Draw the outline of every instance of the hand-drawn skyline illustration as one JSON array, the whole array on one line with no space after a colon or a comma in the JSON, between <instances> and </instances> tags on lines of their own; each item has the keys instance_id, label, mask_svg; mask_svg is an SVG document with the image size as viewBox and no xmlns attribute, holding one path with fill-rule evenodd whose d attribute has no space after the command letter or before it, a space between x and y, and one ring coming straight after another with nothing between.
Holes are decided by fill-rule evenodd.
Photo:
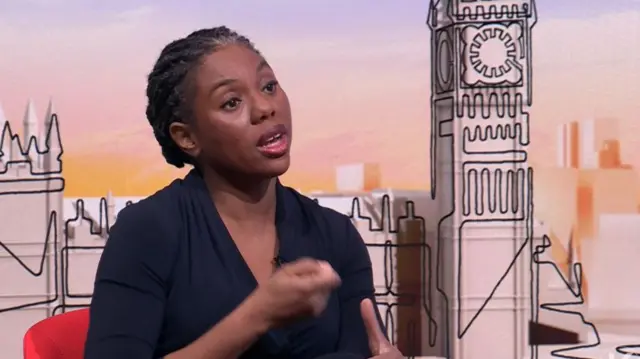
<instances>
[{"instance_id":1,"label":"hand-drawn skyline illustration","mask_svg":"<svg viewBox=\"0 0 640 359\"><path fill-rule=\"evenodd\" d=\"M531 31L537 20L535 1L466 2L433 1L427 21L432 31L431 191L439 206L436 259L437 289L440 295L438 306L447 310L442 319L446 339L442 356L449 358L525 358L532 338L529 331L538 322L531 315L532 290L530 286L533 231L532 171L527 162L527 148L530 142L529 109L532 103L531 88ZM455 264L444 269L443 263Z\"/></svg>"},{"instance_id":2,"label":"hand-drawn skyline illustration","mask_svg":"<svg viewBox=\"0 0 640 359\"><path fill-rule=\"evenodd\" d=\"M425 9L422 40L430 39L430 57L420 66L430 66L429 116L419 118L429 127L426 151L407 162L429 160L428 186L390 186L384 179L390 167L345 154L342 163L333 167L331 176L323 175L324 191L301 190L319 203L350 216L368 246L373 265L378 304L390 338L408 357L462 359L491 358L584 358L621 357L638 353L640 318L636 292L623 279L640 271L633 254L640 248L632 236L640 226L640 178L632 161L625 158L624 122L605 117L566 122L552 128L553 146L546 156L556 161L548 166L534 160L533 147L540 148L541 137L535 135L536 122L544 121L533 79L541 76L534 63L539 46L531 46L539 25L540 1L528 0L473 1L432 0ZM79 192L78 169L77 155L67 150L67 143L77 146L77 116L67 110L58 112L51 101L43 119L37 117L34 101L29 101L21 123L0 112L0 268L0 344L8 358L21 357L21 337L30 325L48 316L89 306L97 262L119 210L140 200L147 192L123 192L121 182L127 165L113 175L115 193L101 183L110 179L102 175L95 187L101 191ZM298 173L291 178L295 188L305 178ZM335 147L329 132L320 137ZM67 177L75 178L70 192ZM303 150L303 159L312 158Z\"/></svg>"}]
</instances>

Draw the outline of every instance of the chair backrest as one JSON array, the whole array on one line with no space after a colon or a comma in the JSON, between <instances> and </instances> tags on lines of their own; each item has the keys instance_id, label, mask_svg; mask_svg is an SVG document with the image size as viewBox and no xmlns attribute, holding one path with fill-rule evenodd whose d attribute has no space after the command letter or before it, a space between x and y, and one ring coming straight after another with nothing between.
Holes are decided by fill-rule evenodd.
<instances>
[{"instance_id":1,"label":"chair backrest","mask_svg":"<svg viewBox=\"0 0 640 359\"><path fill-rule=\"evenodd\" d=\"M82 359L84 355L84 349L89 322L89 309L80 309L47 318L33 325L25 334L23 344L25 359Z\"/></svg>"}]
</instances>

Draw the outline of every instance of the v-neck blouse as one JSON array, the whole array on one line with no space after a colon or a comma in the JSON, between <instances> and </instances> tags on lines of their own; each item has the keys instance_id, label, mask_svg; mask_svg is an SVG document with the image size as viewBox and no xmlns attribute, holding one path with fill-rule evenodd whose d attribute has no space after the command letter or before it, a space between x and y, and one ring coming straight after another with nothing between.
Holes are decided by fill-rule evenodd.
<instances>
[{"instance_id":1,"label":"v-neck blouse","mask_svg":"<svg viewBox=\"0 0 640 359\"><path fill-rule=\"evenodd\" d=\"M153 195L121 210L111 231L98 267L90 312L90 323L85 350L85 359L148 359L161 358L192 343L237 307L258 286L255 279L224 225L199 174L193 170L182 180L177 180ZM317 318L304 320L285 328L268 331L240 358L272 358L311 359L341 353L355 354L354 358L370 357L366 332L358 309L362 299L374 297L371 262L366 247L357 231L346 216L325 207L277 182L276 225L280 243L280 257L287 263L305 256L328 261L340 275L343 284L330 297L326 310Z\"/></svg>"}]
</instances>

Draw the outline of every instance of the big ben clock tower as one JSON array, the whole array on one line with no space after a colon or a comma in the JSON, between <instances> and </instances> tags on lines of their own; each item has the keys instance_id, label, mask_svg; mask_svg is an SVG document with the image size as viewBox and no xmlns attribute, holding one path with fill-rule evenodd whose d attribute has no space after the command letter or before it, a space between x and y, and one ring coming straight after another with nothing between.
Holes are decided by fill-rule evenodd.
<instances>
[{"instance_id":1,"label":"big ben clock tower","mask_svg":"<svg viewBox=\"0 0 640 359\"><path fill-rule=\"evenodd\" d=\"M432 343L436 355L451 359L522 358L535 357L535 351L529 350L528 330L533 308L531 283L532 233L532 172L527 163L527 147L529 143L529 109L531 105L531 30L536 21L535 0L432 0L427 22L431 30L432 81L431 116L431 179L432 193L440 210L436 256L429 268L435 279L429 295L434 319L438 324L437 333Z\"/></svg>"}]
</instances>

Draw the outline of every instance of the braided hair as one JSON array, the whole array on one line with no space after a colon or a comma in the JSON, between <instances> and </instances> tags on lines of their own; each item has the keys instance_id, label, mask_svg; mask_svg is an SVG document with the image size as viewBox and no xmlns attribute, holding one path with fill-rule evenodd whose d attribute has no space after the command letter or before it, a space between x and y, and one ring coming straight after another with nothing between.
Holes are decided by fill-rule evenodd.
<instances>
[{"instance_id":1,"label":"braided hair","mask_svg":"<svg viewBox=\"0 0 640 359\"><path fill-rule=\"evenodd\" d=\"M249 39L224 26L195 31L183 38L174 41L165 46L148 77L146 93L148 100L146 115L166 162L181 169L185 164L196 165L193 158L181 150L169 135L169 128L172 123L189 121L192 114L189 78L205 56L224 46L235 44L242 45L255 52L260 54Z\"/></svg>"}]
</instances>

